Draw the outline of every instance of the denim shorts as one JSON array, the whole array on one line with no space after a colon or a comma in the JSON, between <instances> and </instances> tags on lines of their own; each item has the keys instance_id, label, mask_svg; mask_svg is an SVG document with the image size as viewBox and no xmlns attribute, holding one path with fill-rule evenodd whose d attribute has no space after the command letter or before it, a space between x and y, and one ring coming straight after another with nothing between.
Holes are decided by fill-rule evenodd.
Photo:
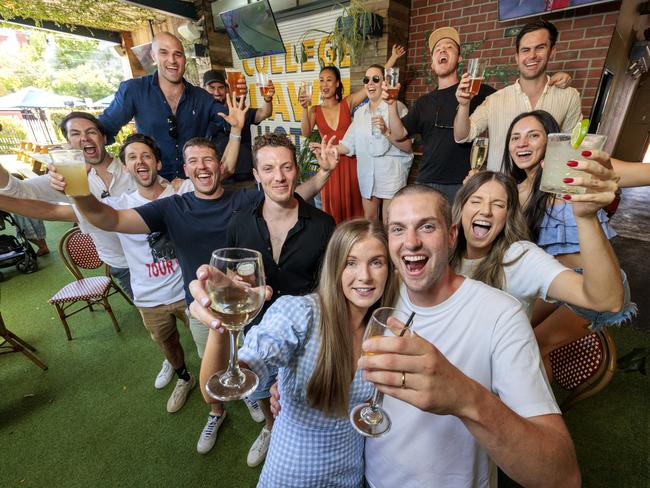
<instances>
[{"instance_id":1,"label":"denim shorts","mask_svg":"<svg viewBox=\"0 0 650 488\"><path fill-rule=\"evenodd\" d=\"M633 318L638 312L638 308L636 304L631 301L631 294L628 280L625 272L621 269L621 273L624 290L624 303L621 311L617 312L598 312L568 304L564 304L572 311L591 322L589 329L593 331L597 331L609 326L615 325L619 326ZM576 268L575 271L582 274L582 268Z\"/></svg>"}]
</instances>

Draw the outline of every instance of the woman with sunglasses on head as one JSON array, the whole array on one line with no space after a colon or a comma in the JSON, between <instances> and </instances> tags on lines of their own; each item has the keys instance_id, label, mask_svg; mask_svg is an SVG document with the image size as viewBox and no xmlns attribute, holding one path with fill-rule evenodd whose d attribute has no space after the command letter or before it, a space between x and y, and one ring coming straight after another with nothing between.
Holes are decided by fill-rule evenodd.
<instances>
[{"instance_id":1,"label":"woman with sunglasses on head","mask_svg":"<svg viewBox=\"0 0 650 488\"><path fill-rule=\"evenodd\" d=\"M261 323L251 329L238 353L240 361L257 374L263 385L271 367L279 368L279 387L282 398L282 411L275 421L269 449L257 487L332 487L357 488L363 486L364 464L363 460L364 438L354 430L348 416L352 407L367 400L372 392L372 384L362 379L362 373L356 366L361 353L361 344L366 325L373 311L380 306L392 306L397 294L396 276L388 252L386 235L382 225L375 221L359 219L341 224L335 231L326 249L317 291L310 295L281 297L267 310ZM204 265L198 271L199 280L192 282L190 288L195 300L191 306L192 315L207 325L218 319L210 310L204 283L211 269ZM219 332L211 328L205 355L210 355Z\"/></svg>"},{"instance_id":2,"label":"woman with sunglasses on head","mask_svg":"<svg viewBox=\"0 0 650 488\"><path fill-rule=\"evenodd\" d=\"M589 173L583 177L574 179L566 184L587 187L587 194L557 196L540 190L543 160L545 153L548 134L562 132L551 114L544 111L535 111L521 114L514 119L509 128L503 162L504 172L513 178L518 186L519 200L527 226L533 241L567 267L579 270L585 268L584 247L587 243L579 238L580 232L575 204L581 205L594 199L597 191L618 180L615 173L598 162L589 160L569 161L567 165ZM538 302L532 320L538 341L547 346L547 350L542 350L543 355L588 333L586 327L596 330L605 326L623 323L636 313L636 306L630 302L629 284L623 274L625 293L623 311L612 313L594 313L589 310L575 307L562 307L544 302ZM606 237L610 239L616 235L602 209L598 209L595 216Z\"/></svg>"},{"instance_id":3,"label":"woman with sunglasses on head","mask_svg":"<svg viewBox=\"0 0 650 488\"><path fill-rule=\"evenodd\" d=\"M327 136L329 140L335 137L337 143L341 141L352 121L352 111L367 98L365 89L361 89L343 98L343 85L339 69L334 66L326 66L319 73L319 84L321 95L321 104L309 107L310 100L304 91L300 92L299 101L303 109L301 124L301 132L304 137L308 137L316 125L322 137ZM343 155L336 169L331 172L329 179L321 191L321 198L323 210L332 215L337 224L346 220L364 215L357 173L357 162L356 157ZM399 57L403 55L405 51L401 46L393 46L392 55L384 67L392 67Z\"/></svg>"},{"instance_id":4,"label":"woman with sunglasses on head","mask_svg":"<svg viewBox=\"0 0 650 488\"><path fill-rule=\"evenodd\" d=\"M388 104L381 98L384 67L372 64L366 71L363 82L369 102L358 109L350 126L337 147L339 154L357 157L357 172L365 218L373 220L379 219L380 213L385 215L386 207L395 193L405 186L413 158L412 148L410 139L392 144L388 138L390 131L388 124ZM407 114L407 108L398 100L398 109L400 118ZM318 148L319 144L312 144L312 148Z\"/></svg>"},{"instance_id":5,"label":"woman with sunglasses on head","mask_svg":"<svg viewBox=\"0 0 650 488\"><path fill-rule=\"evenodd\" d=\"M615 254L597 219L598 210L613 199L616 188L614 173L599 167L598 163L591 162L584 168L589 174L596 175L598 182L587 183L590 197L585 202L574 201L572 206L585 265L583 275L572 270L529 240L529 232L519 205L519 192L513 179L500 172L482 171L470 177L456 195L453 208L453 222L459 229L457 244L452 259L452 266L460 273L505 291L519 300L531 319L536 299L551 299L602 312L620 311L623 300L623 286L618 272L619 268ZM548 353L557 346L547 343L549 335L540 335L537 327L535 333L550 377ZM586 333L583 326L577 333L577 337L570 335L569 340L577 339Z\"/></svg>"}]
</instances>

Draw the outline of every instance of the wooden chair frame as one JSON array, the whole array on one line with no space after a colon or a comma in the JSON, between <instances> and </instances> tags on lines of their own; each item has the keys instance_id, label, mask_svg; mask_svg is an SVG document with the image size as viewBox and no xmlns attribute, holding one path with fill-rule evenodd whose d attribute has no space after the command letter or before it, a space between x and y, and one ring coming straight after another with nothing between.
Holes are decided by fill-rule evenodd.
<instances>
[{"instance_id":1,"label":"wooden chair frame","mask_svg":"<svg viewBox=\"0 0 650 488\"><path fill-rule=\"evenodd\" d=\"M48 369L47 365L38 358L34 353L36 349L28 343L7 329L0 311L0 336L3 340L0 344L0 354L4 354L16 352L21 352L39 367L44 370Z\"/></svg>"}]
</instances>

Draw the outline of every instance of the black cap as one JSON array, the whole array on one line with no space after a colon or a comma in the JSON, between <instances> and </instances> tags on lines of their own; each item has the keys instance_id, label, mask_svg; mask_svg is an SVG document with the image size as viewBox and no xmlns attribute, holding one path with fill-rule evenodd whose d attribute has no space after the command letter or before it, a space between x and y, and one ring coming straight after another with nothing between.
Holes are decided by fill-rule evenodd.
<instances>
[{"instance_id":1,"label":"black cap","mask_svg":"<svg viewBox=\"0 0 650 488\"><path fill-rule=\"evenodd\" d=\"M207 85L212 82L218 82L224 85L226 85L225 73L223 71L213 70L209 70L203 74L203 86Z\"/></svg>"}]
</instances>

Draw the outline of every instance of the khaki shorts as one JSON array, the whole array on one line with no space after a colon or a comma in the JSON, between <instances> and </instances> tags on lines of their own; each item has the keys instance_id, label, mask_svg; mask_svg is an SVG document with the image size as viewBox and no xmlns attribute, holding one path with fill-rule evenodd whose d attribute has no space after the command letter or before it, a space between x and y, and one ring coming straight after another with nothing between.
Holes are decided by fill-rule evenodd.
<instances>
[{"instance_id":1,"label":"khaki shorts","mask_svg":"<svg viewBox=\"0 0 650 488\"><path fill-rule=\"evenodd\" d=\"M139 307L138 309L142 317L145 328L148 330L153 341L160 344L169 339L177 330L177 320L179 320L188 328L188 320L185 312L186 306L185 300L180 300L171 304L164 304L153 307Z\"/></svg>"}]
</instances>

